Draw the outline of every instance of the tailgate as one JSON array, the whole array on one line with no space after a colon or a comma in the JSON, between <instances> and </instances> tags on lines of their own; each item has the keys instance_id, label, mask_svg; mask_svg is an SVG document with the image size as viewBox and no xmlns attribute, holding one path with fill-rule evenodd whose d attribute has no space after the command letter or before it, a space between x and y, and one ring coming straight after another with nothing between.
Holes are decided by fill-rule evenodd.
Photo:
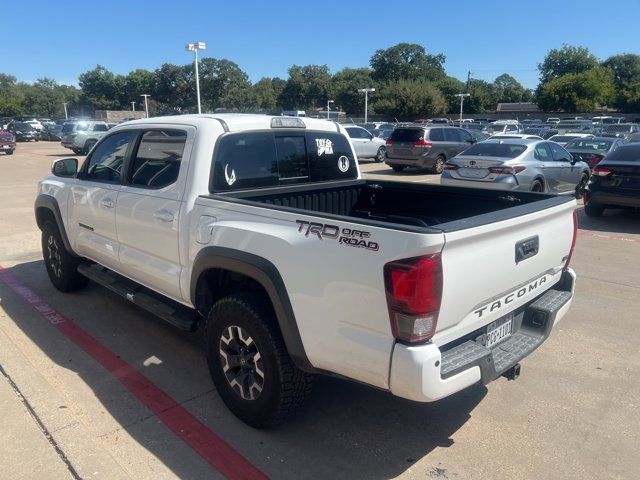
<instances>
[{"instance_id":1,"label":"tailgate","mask_svg":"<svg viewBox=\"0 0 640 480\"><path fill-rule=\"evenodd\" d=\"M573 236L573 215L575 200L568 199L564 203L521 216L445 233L445 245L442 252L443 280L443 293L437 329L434 341L437 345L443 345L484 326L536 298L560 280L562 270L571 247Z\"/></svg>"}]
</instances>

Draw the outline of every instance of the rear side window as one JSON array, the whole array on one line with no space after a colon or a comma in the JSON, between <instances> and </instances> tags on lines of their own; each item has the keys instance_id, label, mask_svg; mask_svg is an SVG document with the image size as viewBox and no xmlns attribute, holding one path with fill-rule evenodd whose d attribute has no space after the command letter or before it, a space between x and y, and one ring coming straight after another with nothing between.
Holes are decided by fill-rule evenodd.
<instances>
[{"instance_id":1,"label":"rear side window","mask_svg":"<svg viewBox=\"0 0 640 480\"><path fill-rule=\"evenodd\" d=\"M93 131L100 132L104 132L108 131L108 128L106 124L95 124L93 127Z\"/></svg>"},{"instance_id":2,"label":"rear side window","mask_svg":"<svg viewBox=\"0 0 640 480\"><path fill-rule=\"evenodd\" d=\"M544 161L552 161L552 156L548 144L542 143L536 145L534 152L534 156L537 160Z\"/></svg>"},{"instance_id":3,"label":"rear side window","mask_svg":"<svg viewBox=\"0 0 640 480\"><path fill-rule=\"evenodd\" d=\"M142 136L137 151L132 160L129 180L130 186L145 188L163 188L177 181L187 135L185 131L170 130L146 131Z\"/></svg>"},{"instance_id":4,"label":"rear side window","mask_svg":"<svg viewBox=\"0 0 640 480\"><path fill-rule=\"evenodd\" d=\"M445 140L449 142L460 142L462 141L458 129L449 128L445 128L444 131L445 136Z\"/></svg>"},{"instance_id":5,"label":"rear side window","mask_svg":"<svg viewBox=\"0 0 640 480\"><path fill-rule=\"evenodd\" d=\"M444 133L442 128L433 128L429 130L429 140L434 141L444 141Z\"/></svg>"},{"instance_id":6,"label":"rear side window","mask_svg":"<svg viewBox=\"0 0 640 480\"><path fill-rule=\"evenodd\" d=\"M342 134L327 132L291 132L280 131L276 132L251 132L226 135L220 139L214 157L211 186L212 192L281 186L297 183L355 179L357 175L357 166L347 139Z\"/></svg>"},{"instance_id":7,"label":"rear side window","mask_svg":"<svg viewBox=\"0 0 640 480\"><path fill-rule=\"evenodd\" d=\"M390 139L395 142L412 142L416 141L423 140L425 135L424 130L415 128L396 128L392 133Z\"/></svg>"}]
</instances>

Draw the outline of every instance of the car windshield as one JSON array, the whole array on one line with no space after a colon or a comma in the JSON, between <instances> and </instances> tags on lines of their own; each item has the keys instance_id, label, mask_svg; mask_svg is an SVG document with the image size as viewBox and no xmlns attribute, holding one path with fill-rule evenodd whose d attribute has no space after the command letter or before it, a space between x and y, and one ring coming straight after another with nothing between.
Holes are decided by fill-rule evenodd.
<instances>
[{"instance_id":1,"label":"car windshield","mask_svg":"<svg viewBox=\"0 0 640 480\"><path fill-rule=\"evenodd\" d=\"M424 130L417 128L396 128L391 135L390 140L397 142L412 142L420 140L424 137Z\"/></svg>"},{"instance_id":2,"label":"car windshield","mask_svg":"<svg viewBox=\"0 0 640 480\"><path fill-rule=\"evenodd\" d=\"M19 122L14 124L15 129L18 130L30 131L34 129L33 128L30 124L22 122Z\"/></svg>"},{"instance_id":3,"label":"car windshield","mask_svg":"<svg viewBox=\"0 0 640 480\"><path fill-rule=\"evenodd\" d=\"M603 151L608 151L611 147L613 142L609 141L602 140L582 139L574 139L566 144L565 148L587 149Z\"/></svg>"},{"instance_id":4,"label":"car windshield","mask_svg":"<svg viewBox=\"0 0 640 480\"><path fill-rule=\"evenodd\" d=\"M505 129L505 125L490 125L485 129L491 132L501 132Z\"/></svg>"},{"instance_id":5,"label":"car windshield","mask_svg":"<svg viewBox=\"0 0 640 480\"><path fill-rule=\"evenodd\" d=\"M640 163L640 144L633 144L631 145L624 146L609 154L606 158L606 163L615 162L627 162Z\"/></svg>"},{"instance_id":6,"label":"car windshield","mask_svg":"<svg viewBox=\"0 0 640 480\"><path fill-rule=\"evenodd\" d=\"M57 133L61 131L63 127L59 125L48 125L48 130L53 132Z\"/></svg>"},{"instance_id":7,"label":"car windshield","mask_svg":"<svg viewBox=\"0 0 640 480\"><path fill-rule=\"evenodd\" d=\"M74 131L75 124L73 123L65 123L62 128L62 132L65 133L70 133Z\"/></svg>"},{"instance_id":8,"label":"car windshield","mask_svg":"<svg viewBox=\"0 0 640 480\"><path fill-rule=\"evenodd\" d=\"M472 146L468 149L464 151L464 156L486 156L508 158L515 158L522 154L527 148L525 145L502 143L493 143L481 142L483 143L478 143Z\"/></svg>"},{"instance_id":9,"label":"car windshield","mask_svg":"<svg viewBox=\"0 0 640 480\"><path fill-rule=\"evenodd\" d=\"M562 135L555 135L549 139L552 141L557 142L568 142L568 141L573 139L577 137L574 136Z\"/></svg>"}]
</instances>

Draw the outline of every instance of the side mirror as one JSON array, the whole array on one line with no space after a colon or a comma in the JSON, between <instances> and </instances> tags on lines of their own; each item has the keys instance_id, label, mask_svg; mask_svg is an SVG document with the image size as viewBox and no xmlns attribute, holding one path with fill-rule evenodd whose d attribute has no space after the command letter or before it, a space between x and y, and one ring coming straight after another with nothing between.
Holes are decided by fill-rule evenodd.
<instances>
[{"instance_id":1,"label":"side mirror","mask_svg":"<svg viewBox=\"0 0 640 480\"><path fill-rule=\"evenodd\" d=\"M369 139L372 140L376 137L372 134L369 134Z\"/></svg>"},{"instance_id":2,"label":"side mirror","mask_svg":"<svg viewBox=\"0 0 640 480\"><path fill-rule=\"evenodd\" d=\"M75 177L78 171L78 160L75 158L62 158L54 161L52 165L51 171L53 175L60 177Z\"/></svg>"}]
</instances>

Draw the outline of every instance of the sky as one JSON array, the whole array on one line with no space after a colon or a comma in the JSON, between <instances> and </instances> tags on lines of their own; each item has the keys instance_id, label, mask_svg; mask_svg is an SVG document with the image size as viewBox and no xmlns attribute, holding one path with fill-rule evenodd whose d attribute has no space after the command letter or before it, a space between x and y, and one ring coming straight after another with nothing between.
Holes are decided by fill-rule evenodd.
<instances>
[{"instance_id":1,"label":"sky","mask_svg":"<svg viewBox=\"0 0 640 480\"><path fill-rule=\"evenodd\" d=\"M77 85L79 74L100 64L115 73L124 74L137 68L153 70L165 63L185 64L193 60L193 54L184 50L185 43L203 40L208 46L203 55L235 61L254 82L265 76L286 78L290 65L327 64L333 73L343 68L368 66L374 52L402 42L421 44L431 54L443 53L446 57L445 69L449 75L465 80L469 69L473 78L492 81L501 73L509 73L530 89L538 84L537 65L549 50L567 44L585 46L601 60L618 53L640 53L640 0L616 0L608 3L601 0L547 0L367 1L333 0L299 1L225 1L107 0L99 2L76 1L0 0L3 21L0 48L0 71L30 83L45 76L63 83Z\"/></svg>"}]
</instances>

